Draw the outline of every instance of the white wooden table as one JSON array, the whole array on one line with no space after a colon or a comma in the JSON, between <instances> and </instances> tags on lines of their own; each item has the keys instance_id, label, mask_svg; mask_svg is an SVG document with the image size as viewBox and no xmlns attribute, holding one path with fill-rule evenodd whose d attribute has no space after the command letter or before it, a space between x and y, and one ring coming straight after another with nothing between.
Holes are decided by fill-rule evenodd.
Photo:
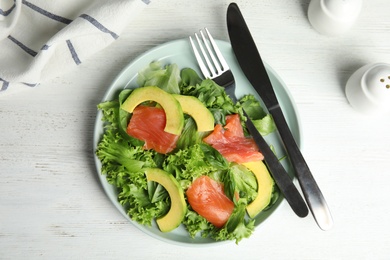
<instances>
[{"instance_id":1,"label":"white wooden table","mask_svg":"<svg viewBox=\"0 0 390 260\"><path fill-rule=\"evenodd\" d=\"M184 247L165 243L148 236L128 222L111 204L99 183L93 158L92 140L96 109L108 86L125 65L150 48L169 41L186 37L201 28L208 27L217 39L228 40L225 19L228 1L208 1L155 0L147 9L122 35L114 44L81 64L76 70L43 83L39 87L0 97L0 259L279 259L390 259L390 123L389 116L367 117L355 112L348 103L344 93L345 84L350 75L361 66L369 63L390 61L390 1L377 0L365 1L362 13L353 29L338 37L323 36L312 28L307 18L309 0L271 1L237 1L245 17L264 59L277 71L287 85L296 103L303 132L303 153L330 206L335 222L333 229L326 232L320 230L311 216L301 219L293 214L286 202L264 224L258 227L251 238L241 241L238 246L233 243L208 247Z\"/></svg>"}]
</instances>

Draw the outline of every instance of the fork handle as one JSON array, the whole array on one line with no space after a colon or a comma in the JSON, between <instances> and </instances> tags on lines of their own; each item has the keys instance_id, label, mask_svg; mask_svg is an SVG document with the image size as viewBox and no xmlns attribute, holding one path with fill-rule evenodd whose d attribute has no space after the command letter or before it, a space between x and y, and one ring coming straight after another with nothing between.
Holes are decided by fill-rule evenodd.
<instances>
[{"instance_id":1,"label":"fork handle","mask_svg":"<svg viewBox=\"0 0 390 260\"><path fill-rule=\"evenodd\" d=\"M269 111L273 118L278 129L279 133L294 169L306 201L319 227L324 230L329 230L333 224L333 220L330 211L322 193L317 184L300 150L297 145L284 117L280 106L276 106Z\"/></svg>"}]
</instances>

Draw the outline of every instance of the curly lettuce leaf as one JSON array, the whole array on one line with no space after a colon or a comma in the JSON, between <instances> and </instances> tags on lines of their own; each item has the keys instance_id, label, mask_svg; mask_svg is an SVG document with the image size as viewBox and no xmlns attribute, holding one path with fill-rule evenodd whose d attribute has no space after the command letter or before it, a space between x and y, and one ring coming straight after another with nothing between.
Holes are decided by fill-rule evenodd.
<instances>
[{"instance_id":1,"label":"curly lettuce leaf","mask_svg":"<svg viewBox=\"0 0 390 260\"><path fill-rule=\"evenodd\" d=\"M106 101L99 104L97 105L98 109L102 111L102 120L105 124L104 125L105 128L117 128L118 126L119 103L117 100L116 100L112 100L114 101Z\"/></svg>"},{"instance_id":2,"label":"curly lettuce leaf","mask_svg":"<svg viewBox=\"0 0 390 260\"><path fill-rule=\"evenodd\" d=\"M168 155L163 165L163 169L168 172L172 174L179 182L184 189L188 188L191 183L197 178L201 176L217 170L212 164L210 164L205 154L202 149L203 144L195 144L195 145L188 147L185 149L180 150L173 154Z\"/></svg>"},{"instance_id":3,"label":"curly lettuce leaf","mask_svg":"<svg viewBox=\"0 0 390 260\"><path fill-rule=\"evenodd\" d=\"M145 168L157 167L162 164L160 155L153 151L145 151L141 145L136 145L123 130L121 132L121 124L119 108L119 101L104 102L98 105L98 108L102 110L103 116L105 123L105 131L97 147L96 154L100 160L102 165L101 170L102 174L105 174L108 182L117 188L118 196L118 202L126 208L130 217L140 223L147 225L151 225L153 219L163 215L169 210L170 204L165 190L158 186L147 182L144 172Z\"/></svg>"},{"instance_id":4,"label":"curly lettuce leaf","mask_svg":"<svg viewBox=\"0 0 390 260\"><path fill-rule=\"evenodd\" d=\"M232 214L229 218L227 222L224 227L211 234L211 235L216 241L225 240L235 240L236 244L244 238L248 238L253 233L255 226L254 227L255 220L250 220L252 219L247 220L245 219L246 209L247 203L245 199L241 199L237 202Z\"/></svg>"},{"instance_id":5,"label":"curly lettuce leaf","mask_svg":"<svg viewBox=\"0 0 390 260\"><path fill-rule=\"evenodd\" d=\"M105 131L105 133L101 141L99 142L96 153L102 163L102 173L110 175L115 174L105 169L111 165L117 165L122 166L131 172L137 172L141 170L144 166L150 167L154 165L153 160L147 160L146 161L147 157L143 155L144 151L141 147L135 147L131 146L127 140L123 138L121 134L111 129ZM143 158L142 160L137 159L142 154Z\"/></svg>"},{"instance_id":6,"label":"curly lettuce leaf","mask_svg":"<svg viewBox=\"0 0 390 260\"><path fill-rule=\"evenodd\" d=\"M209 222L206 219L195 212L189 207L188 208L188 209L184 219L183 222L184 225L192 238L199 234L203 237L210 237L211 233L215 232L216 228Z\"/></svg>"},{"instance_id":7,"label":"curly lettuce leaf","mask_svg":"<svg viewBox=\"0 0 390 260\"><path fill-rule=\"evenodd\" d=\"M253 220L245 218L246 211L246 205L247 205L245 200L240 200L237 204L232 214L229 218L227 222L224 227L218 229L204 218L195 212L189 206L183 222L190 236L194 238L198 235L205 238L211 238L217 241L234 240L237 244L244 238L248 238L253 232L255 228L254 223L256 222Z\"/></svg>"},{"instance_id":8,"label":"curly lettuce leaf","mask_svg":"<svg viewBox=\"0 0 390 260\"><path fill-rule=\"evenodd\" d=\"M148 184L144 172L144 168L156 167L154 156L154 152L150 151L145 151L141 146L132 146L127 140L123 138L121 134L110 129L105 132L96 152L102 163L101 173L106 175L107 181L116 187L118 192L118 202L126 208L130 217L140 223L147 225L151 225L153 219L165 214L169 208L170 204L163 192L159 191L148 191ZM156 197L160 198L157 201Z\"/></svg>"},{"instance_id":9,"label":"curly lettuce leaf","mask_svg":"<svg viewBox=\"0 0 390 260\"><path fill-rule=\"evenodd\" d=\"M220 86L210 79L206 79L199 82L199 77L192 69L187 69L185 73L183 71L187 78L184 82L181 87L181 91L183 95L189 95L197 97L212 113L214 117L216 124L225 124L225 116L230 114L239 113L238 107L234 103L231 98L227 95L223 87Z\"/></svg>"}]
</instances>

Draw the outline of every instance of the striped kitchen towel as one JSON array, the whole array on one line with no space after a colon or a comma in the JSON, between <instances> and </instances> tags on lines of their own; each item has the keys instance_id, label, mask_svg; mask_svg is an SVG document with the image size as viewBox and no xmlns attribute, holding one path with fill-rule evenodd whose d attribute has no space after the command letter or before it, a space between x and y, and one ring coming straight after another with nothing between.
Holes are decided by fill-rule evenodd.
<instances>
[{"instance_id":1,"label":"striped kitchen towel","mask_svg":"<svg viewBox=\"0 0 390 260\"><path fill-rule=\"evenodd\" d=\"M125 27L149 4L150 0L23 0L0 0L0 94L14 88L24 88L33 87L44 81L59 75L64 72L76 67L90 56L104 48L117 39Z\"/></svg>"}]
</instances>

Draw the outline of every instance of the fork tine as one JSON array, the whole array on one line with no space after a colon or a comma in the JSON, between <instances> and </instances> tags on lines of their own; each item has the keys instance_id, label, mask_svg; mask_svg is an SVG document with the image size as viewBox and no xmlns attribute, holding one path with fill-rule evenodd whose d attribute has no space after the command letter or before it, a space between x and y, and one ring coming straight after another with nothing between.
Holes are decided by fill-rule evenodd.
<instances>
[{"instance_id":1,"label":"fork tine","mask_svg":"<svg viewBox=\"0 0 390 260\"><path fill-rule=\"evenodd\" d=\"M196 44L191 36L189 37L192 48L196 59L201 70L203 75L207 78L214 79L226 72L230 70L228 65L214 39L206 27L205 27L206 37L202 30L200 30L200 38L195 32Z\"/></svg>"},{"instance_id":2,"label":"fork tine","mask_svg":"<svg viewBox=\"0 0 390 260\"><path fill-rule=\"evenodd\" d=\"M205 28L205 30L212 46L217 56L219 61L222 66L222 70L224 71L229 70L228 64L227 63L219 49L214 39L211 35L207 28Z\"/></svg>"},{"instance_id":3,"label":"fork tine","mask_svg":"<svg viewBox=\"0 0 390 260\"><path fill-rule=\"evenodd\" d=\"M210 53L209 50L209 46L208 48L207 43L202 33L202 31L200 31L202 37L203 43L202 45L202 43L198 36L199 35L195 33L195 36L197 40L199 47L203 55L204 60L205 60L208 67L208 69L211 75L210 74L210 78L212 78L216 76L217 75L214 75L216 72L214 67L210 61L208 53ZM204 48L204 46L205 46L207 50L207 54Z\"/></svg>"},{"instance_id":4,"label":"fork tine","mask_svg":"<svg viewBox=\"0 0 390 260\"><path fill-rule=\"evenodd\" d=\"M190 41L195 57L202 72L205 77L206 78L210 78L212 77L208 69L203 61L202 57L201 57L195 44L191 36L189 37ZM199 39L198 42L199 44ZM195 35L196 37L196 34Z\"/></svg>"},{"instance_id":5,"label":"fork tine","mask_svg":"<svg viewBox=\"0 0 390 260\"><path fill-rule=\"evenodd\" d=\"M209 64L210 69L214 69L215 73L216 71L217 75L219 75L224 72L221 69L220 63L217 60L207 41L206 37L205 37L203 32L201 29L200 32L204 45L206 48L209 56L213 62L214 66L210 68L211 64ZM209 40L212 45L211 40L213 38L208 37ZM214 50L214 45L213 48Z\"/></svg>"}]
</instances>

